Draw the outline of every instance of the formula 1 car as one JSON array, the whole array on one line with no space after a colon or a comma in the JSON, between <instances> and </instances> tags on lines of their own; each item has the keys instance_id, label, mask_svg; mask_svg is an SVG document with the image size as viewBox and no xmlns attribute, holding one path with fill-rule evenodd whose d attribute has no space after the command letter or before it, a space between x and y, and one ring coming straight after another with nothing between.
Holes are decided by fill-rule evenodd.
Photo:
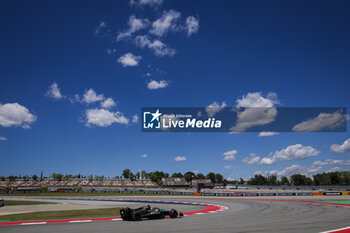
<instances>
[{"instance_id":1,"label":"formula 1 car","mask_svg":"<svg viewBox=\"0 0 350 233\"><path fill-rule=\"evenodd\" d=\"M178 213L176 209L167 210L161 209L156 207L152 208L148 205L149 206L144 206L136 209L132 209L127 207L120 210L120 214L122 219L126 221L140 221L144 218L151 219L162 219L166 216L168 216L171 218L176 218L179 216L183 217L182 216L184 215L180 212Z\"/></svg>"}]
</instances>

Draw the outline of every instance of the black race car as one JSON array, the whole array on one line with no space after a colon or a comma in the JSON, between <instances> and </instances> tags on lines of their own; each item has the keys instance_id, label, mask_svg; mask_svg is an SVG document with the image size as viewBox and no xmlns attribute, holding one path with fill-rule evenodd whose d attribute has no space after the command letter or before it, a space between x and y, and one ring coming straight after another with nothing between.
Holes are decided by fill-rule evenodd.
<instances>
[{"instance_id":1,"label":"black race car","mask_svg":"<svg viewBox=\"0 0 350 233\"><path fill-rule=\"evenodd\" d=\"M127 207L120 210L120 214L122 219L128 221L140 221L144 218L151 219L162 219L166 216L168 216L171 218L177 218L178 216L182 216L184 215L180 212L178 213L176 209L167 210L161 209L156 207L152 208L148 205L149 206L144 206L136 209L132 209Z\"/></svg>"}]
</instances>

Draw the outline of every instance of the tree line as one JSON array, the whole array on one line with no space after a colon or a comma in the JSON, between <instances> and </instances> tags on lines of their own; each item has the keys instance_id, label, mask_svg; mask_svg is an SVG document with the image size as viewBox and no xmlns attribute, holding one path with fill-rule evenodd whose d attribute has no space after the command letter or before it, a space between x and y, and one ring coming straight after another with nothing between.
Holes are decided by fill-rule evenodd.
<instances>
[{"instance_id":1,"label":"tree line","mask_svg":"<svg viewBox=\"0 0 350 233\"><path fill-rule=\"evenodd\" d=\"M278 180L276 175L270 175L266 177L262 175L256 175L247 181L247 184L252 185L290 185L301 186L306 185L308 186L313 185L317 186L338 185L350 185L350 171L339 171L335 172L330 172L317 174L312 176L312 178L302 174L295 174L289 177L283 176Z\"/></svg>"},{"instance_id":2,"label":"tree line","mask_svg":"<svg viewBox=\"0 0 350 233\"><path fill-rule=\"evenodd\" d=\"M171 175L162 171L147 172L144 170L138 171L134 174L130 169L123 169L121 176L116 176L113 178L138 179L151 179L152 181L160 184L162 178L183 178L188 182L197 179L209 179L213 183L217 183L225 185L228 184L237 184L260 185L313 185L317 186L330 185L350 185L350 171L343 171L322 173L314 175L311 177L301 174L295 174L289 177L283 175L280 179L275 175L264 176L260 174L255 175L247 181L244 181L241 177L239 181L229 181L225 179L222 174L218 173L210 172L205 175L201 173L196 174L190 171L183 174L180 172L176 172ZM92 180L104 179L108 177L95 175L72 175L68 174L64 175L59 173L52 173L49 177L55 180L80 179L88 179ZM20 179L25 181L30 179L35 180L47 178L41 173L40 177L34 174L33 176L7 176L9 177L0 176L0 181L10 180L13 181Z\"/></svg>"}]
</instances>

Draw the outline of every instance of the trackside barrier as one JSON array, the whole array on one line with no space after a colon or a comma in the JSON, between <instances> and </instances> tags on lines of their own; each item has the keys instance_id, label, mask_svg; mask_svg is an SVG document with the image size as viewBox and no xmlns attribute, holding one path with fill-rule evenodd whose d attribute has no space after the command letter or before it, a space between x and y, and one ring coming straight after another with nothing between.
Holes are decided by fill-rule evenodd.
<instances>
[{"instance_id":1,"label":"trackside barrier","mask_svg":"<svg viewBox=\"0 0 350 233\"><path fill-rule=\"evenodd\" d=\"M313 196L322 196L325 195L321 192L315 192L314 191Z\"/></svg>"},{"instance_id":2,"label":"trackside barrier","mask_svg":"<svg viewBox=\"0 0 350 233\"><path fill-rule=\"evenodd\" d=\"M342 195L350 195L350 192L342 192Z\"/></svg>"},{"instance_id":3,"label":"trackside barrier","mask_svg":"<svg viewBox=\"0 0 350 233\"><path fill-rule=\"evenodd\" d=\"M296 193L298 197L299 196L311 196L314 194L311 192L299 192L301 193Z\"/></svg>"},{"instance_id":4,"label":"trackside barrier","mask_svg":"<svg viewBox=\"0 0 350 233\"><path fill-rule=\"evenodd\" d=\"M197 196L201 196L201 193L193 193L193 195Z\"/></svg>"},{"instance_id":5,"label":"trackside barrier","mask_svg":"<svg viewBox=\"0 0 350 233\"><path fill-rule=\"evenodd\" d=\"M240 197L249 196L311 196L315 194L311 192L302 192L296 193L292 192L274 193L275 192L257 193L250 192L242 193L210 193L204 192L200 194L204 196L230 196L237 197L242 196ZM318 195L325 195L322 193L315 193ZM334 194L332 195L337 195L335 194ZM350 196L350 191L349 194ZM195 195L194 193L193 195Z\"/></svg>"},{"instance_id":6,"label":"trackside barrier","mask_svg":"<svg viewBox=\"0 0 350 233\"><path fill-rule=\"evenodd\" d=\"M342 192L324 192L324 195L327 196L335 196L342 195Z\"/></svg>"},{"instance_id":7,"label":"trackside barrier","mask_svg":"<svg viewBox=\"0 0 350 233\"><path fill-rule=\"evenodd\" d=\"M0 207L4 206L4 202L1 198L0 201Z\"/></svg>"}]
</instances>

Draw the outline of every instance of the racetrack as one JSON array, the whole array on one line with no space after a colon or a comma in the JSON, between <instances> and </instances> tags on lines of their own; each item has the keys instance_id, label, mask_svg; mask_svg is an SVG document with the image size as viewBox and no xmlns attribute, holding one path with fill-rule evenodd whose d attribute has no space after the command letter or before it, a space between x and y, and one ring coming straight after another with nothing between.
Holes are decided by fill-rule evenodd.
<instances>
[{"instance_id":1,"label":"racetrack","mask_svg":"<svg viewBox=\"0 0 350 233\"><path fill-rule=\"evenodd\" d=\"M64 223L40 225L12 226L0 226L0 232L23 232L28 233L51 232L55 233L68 232L78 233L79 232L138 232L199 232L269 232L319 232L346 227L350 226L350 207L332 205L290 202L266 201L250 199L224 198L205 198L201 197L197 198L179 197L156 197L133 197L136 199L178 201L201 202L224 205L230 208L226 211L201 215L185 216L184 218L156 220L146 220L139 222L111 221L80 223ZM178 205L168 204L164 207L171 208L175 208L181 211L191 211L191 208L198 209L198 206ZM304 200L310 201L317 200L316 198L312 199L304 197ZM154 207L158 204L150 204ZM132 197L126 197L127 200Z\"/></svg>"}]
</instances>

